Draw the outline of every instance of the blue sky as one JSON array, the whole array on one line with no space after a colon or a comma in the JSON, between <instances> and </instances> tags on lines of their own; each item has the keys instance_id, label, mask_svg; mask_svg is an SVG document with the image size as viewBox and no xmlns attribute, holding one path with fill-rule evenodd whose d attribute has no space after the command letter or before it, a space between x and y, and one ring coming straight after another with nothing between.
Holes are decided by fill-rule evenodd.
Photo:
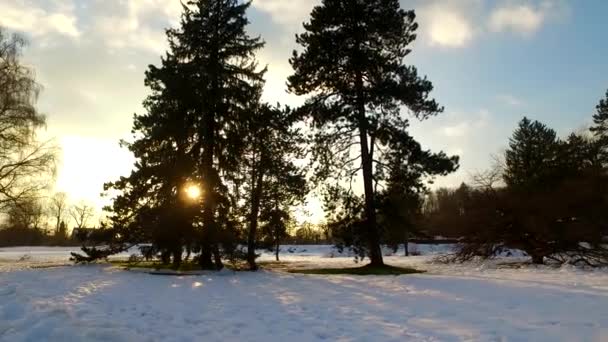
<instances>
[{"instance_id":1,"label":"blue sky","mask_svg":"<svg viewBox=\"0 0 608 342\"><path fill-rule=\"evenodd\" d=\"M596 0L575 1L555 0L517 1L462 0L458 1L418 0L402 2L402 7L416 10L420 27L414 50L407 62L416 65L435 85L434 97L446 108L446 112L421 124L412 119L412 133L427 147L461 155L461 168L458 173L436 181L440 185L456 185L469 178L469 174L489 167L492 154L498 154L506 147L508 139L518 120L525 115L543 122L565 135L588 124L595 106L608 87L608 44L606 44L608 1ZM102 203L98 196L102 184L128 172L132 161L128 153L118 147L118 139L128 137L133 113L141 111L141 103L147 93L142 81L147 64L155 64L166 47L163 28L177 24L181 7L178 0L4 0L0 4L0 26L23 34L31 41L23 57L36 71L39 82L45 87L38 105L48 116L48 127L42 136L55 138L63 148L56 189L68 192L73 199ZM295 47L294 36L318 0L255 0L249 13L251 34L262 34L267 45L259 55L260 63L269 65L265 95L268 101L296 105L303 100L285 93L285 78L292 72L287 60Z\"/></svg>"}]
</instances>

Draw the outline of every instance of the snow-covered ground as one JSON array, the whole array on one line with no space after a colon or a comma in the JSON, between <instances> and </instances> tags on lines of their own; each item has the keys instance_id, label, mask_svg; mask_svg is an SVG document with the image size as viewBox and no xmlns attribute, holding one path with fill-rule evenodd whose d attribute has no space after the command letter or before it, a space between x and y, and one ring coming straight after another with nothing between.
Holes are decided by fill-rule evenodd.
<instances>
[{"instance_id":1,"label":"snow-covered ground","mask_svg":"<svg viewBox=\"0 0 608 342\"><path fill-rule=\"evenodd\" d=\"M522 268L502 267L500 263L514 258L490 262L449 265L433 262L433 255L446 251L446 246L417 246L422 256L402 257L400 253L386 257L387 263L426 269L426 274L381 277L301 275L273 271L239 272L224 271L197 276L162 276L127 272L103 265L38 268L33 267L68 264L69 251L78 248L0 248L0 341L236 341L433 341L608 341L608 270L586 270L570 267L555 268L526 266ZM281 259L294 267L313 267L354 266L352 257L341 255L328 246L297 246L281 254ZM273 260L274 255L264 253L261 260Z\"/></svg>"}]
</instances>

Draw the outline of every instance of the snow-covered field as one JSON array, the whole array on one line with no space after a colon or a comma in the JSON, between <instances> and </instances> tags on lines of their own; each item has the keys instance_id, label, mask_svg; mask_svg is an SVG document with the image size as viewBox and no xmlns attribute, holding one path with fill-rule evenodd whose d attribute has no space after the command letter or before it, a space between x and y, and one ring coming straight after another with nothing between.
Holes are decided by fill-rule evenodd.
<instances>
[{"instance_id":1,"label":"snow-covered field","mask_svg":"<svg viewBox=\"0 0 608 342\"><path fill-rule=\"evenodd\" d=\"M526 266L522 268L503 267L499 264L510 259L460 265L449 265L433 262L433 255L446 251L444 246L417 246L423 255L405 258L400 254L386 257L387 263L428 270L425 274L397 276L329 276L292 274L274 271L240 272L225 271L197 276L163 276L128 272L104 265L47 267L53 265L68 264L69 251L78 249L41 247L0 248L0 341L283 341L604 341L608 341L608 270L584 270L571 267L554 268ZM280 256L294 267L354 266L352 258L338 253L328 246L298 246ZM261 260L274 260L271 254L263 254Z\"/></svg>"}]
</instances>

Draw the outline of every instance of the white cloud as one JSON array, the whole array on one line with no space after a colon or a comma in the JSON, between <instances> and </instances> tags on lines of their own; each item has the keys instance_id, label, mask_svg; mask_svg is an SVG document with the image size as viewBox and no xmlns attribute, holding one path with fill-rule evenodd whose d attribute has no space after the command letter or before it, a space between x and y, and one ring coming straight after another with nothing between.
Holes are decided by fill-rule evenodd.
<instances>
[{"instance_id":1,"label":"white cloud","mask_svg":"<svg viewBox=\"0 0 608 342\"><path fill-rule=\"evenodd\" d=\"M483 109L478 112L472 115L465 115L456 113L452 114L448 114L448 118L471 117L470 118L462 120L443 126L440 130L441 134L446 137L451 138L458 138L467 136L474 133L471 131L479 129L486 127L489 121L490 114L487 110Z\"/></svg>"},{"instance_id":2,"label":"white cloud","mask_svg":"<svg viewBox=\"0 0 608 342\"><path fill-rule=\"evenodd\" d=\"M273 21L279 24L289 26L299 26L307 19L314 6L318 5L321 1L317 0L293 0L289 1L283 0L257 0L252 2L252 6L263 12L267 13L271 16Z\"/></svg>"},{"instance_id":3,"label":"white cloud","mask_svg":"<svg viewBox=\"0 0 608 342\"><path fill-rule=\"evenodd\" d=\"M442 130L443 134L448 137L461 137L465 135L469 130L470 126L469 122L462 122L457 124L449 126L443 127Z\"/></svg>"},{"instance_id":4,"label":"white cloud","mask_svg":"<svg viewBox=\"0 0 608 342\"><path fill-rule=\"evenodd\" d=\"M432 44L448 47L462 47L472 40L473 36L473 30L471 26L463 16L456 12L442 11L436 11L431 14L429 32Z\"/></svg>"},{"instance_id":5,"label":"white cloud","mask_svg":"<svg viewBox=\"0 0 608 342\"><path fill-rule=\"evenodd\" d=\"M496 32L511 31L523 34L530 34L538 30L544 20L544 13L533 8L527 5L518 5L520 6L504 7L498 8L492 12L489 23L490 29Z\"/></svg>"},{"instance_id":6,"label":"white cloud","mask_svg":"<svg viewBox=\"0 0 608 342\"><path fill-rule=\"evenodd\" d=\"M479 1L473 0L464 0L459 2L449 1L443 1L425 2L427 5L417 10L421 33L426 36L425 41L431 42L429 45L454 48L463 47L472 41L475 35L475 29L472 19L479 9Z\"/></svg>"},{"instance_id":7,"label":"white cloud","mask_svg":"<svg viewBox=\"0 0 608 342\"><path fill-rule=\"evenodd\" d=\"M506 0L492 6L493 2L478 0L428 0L415 3L420 5L416 9L420 25L420 32L424 36L422 40L435 47L459 48L467 46L478 37L483 36L489 33L512 32L525 36L529 36L536 32L545 24L552 19L556 19L568 14L568 4L560 0L542 0L538 1Z\"/></svg>"},{"instance_id":8,"label":"white cloud","mask_svg":"<svg viewBox=\"0 0 608 342\"><path fill-rule=\"evenodd\" d=\"M182 6L180 1L176 0L133 0L128 2L129 11L130 15L136 17L140 17L147 13L154 13L161 12L165 16L171 19L173 24L177 23L177 22L182 11Z\"/></svg>"},{"instance_id":9,"label":"white cloud","mask_svg":"<svg viewBox=\"0 0 608 342\"><path fill-rule=\"evenodd\" d=\"M143 49L153 51L159 53L165 50L167 46L166 37L162 29L158 29L154 30L140 24L138 18L126 17L101 17L96 20L94 28L95 32L103 39L108 47L115 49L121 49L126 47Z\"/></svg>"},{"instance_id":10,"label":"white cloud","mask_svg":"<svg viewBox=\"0 0 608 342\"><path fill-rule=\"evenodd\" d=\"M539 4L535 4L531 2L510 2L495 8L491 13L489 17L488 25L491 31L496 32L512 32L520 34L524 36L530 36L536 32L551 18L559 17L567 11L565 4L560 1L554 0L545 0Z\"/></svg>"},{"instance_id":11,"label":"white cloud","mask_svg":"<svg viewBox=\"0 0 608 342\"><path fill-rule=\"evenodd\" d=\"M51 8L43 8L31 2L18 1L14 0L3 0L0 4L0 25L7 28L18 31L26 32L36 37L54 33L74 38L79 37L81 33L77 27L76 22L77 22L71 2L60 4Z\"/></svg>"},{"instance_id":12,"label":"white cloud","mask_svg":"<svg viewBox=\"0 0 608 342\"><path fill-rule=\"evenodd\" d=\"M157 0L107 1L98 0L91 11L96 13L92 19L92 33L100 37L108 47L113 49L132 48L147 50L157 53L161 53L166 50L167 46L166 36L164 30L167 26L174 26L178 23L182 9L180 1Z\"/></svg>"},{"instance_id":13,"label":"white cloud","mask_svg":"<svg viewBox=\"0 0 608 342\"><path fill-rule=\"evenodd\" d=\"M497 96L498 99L502 102L511 106L520 106L524 104L522 100L512 95L508 94L502 94Z\"/></svg>"}]
</instances>

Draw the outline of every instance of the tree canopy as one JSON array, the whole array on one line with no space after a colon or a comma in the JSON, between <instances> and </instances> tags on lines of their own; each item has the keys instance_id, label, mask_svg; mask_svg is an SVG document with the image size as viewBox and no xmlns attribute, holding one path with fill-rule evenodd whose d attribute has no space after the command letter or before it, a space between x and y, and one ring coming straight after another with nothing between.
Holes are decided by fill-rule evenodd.
<instances>
[{"instance_id":1,"label":"tree canopy","mask_svg":"<svg viewBox=\"0 0 608 342\"><path fill-rule=\"evenodd\" d=\"M300 110L305 115L311 118L314 135L313 159L317 162L317 175L321 178L330 177L340 181L350 182L355 174L362 173L364 195L362 199L360 220L353 221L353 212L349 213L346 221L339 219L335 222L351 222L364 237L365 251L372 264L383 265L380 247L381 235L378 229L376 216L377 204L376 184L382 183L382 176L392 168L384 160L392 153L421 152L410 150L412 140L406 132L407 120L402 114L402 107L418 119L424 119L442 112L443 108L430 96L433 86L429 80L419 76L416 68L405 64L404 60L411 52L410 45L416 37L417 25L414 12L401 9L398 0L325 0L314 8L309 21L304 24L305 32L296 36L296 42L302 47L301 51L294 51L290 62L295 72L288 79L289 90L298 95L310 95L305 104ZM454 170L457 159L438 154L434 158L444 160L440 168L450 164L443 170L431 170L431 164L420 163L421 173L440 174ZM345 200L346 212L353 210L353 201ZM351 191L333 191L330 193L351 196ZM330 202L337 202L336 196L329 196Z\"/></svg>"}]
</instances>

